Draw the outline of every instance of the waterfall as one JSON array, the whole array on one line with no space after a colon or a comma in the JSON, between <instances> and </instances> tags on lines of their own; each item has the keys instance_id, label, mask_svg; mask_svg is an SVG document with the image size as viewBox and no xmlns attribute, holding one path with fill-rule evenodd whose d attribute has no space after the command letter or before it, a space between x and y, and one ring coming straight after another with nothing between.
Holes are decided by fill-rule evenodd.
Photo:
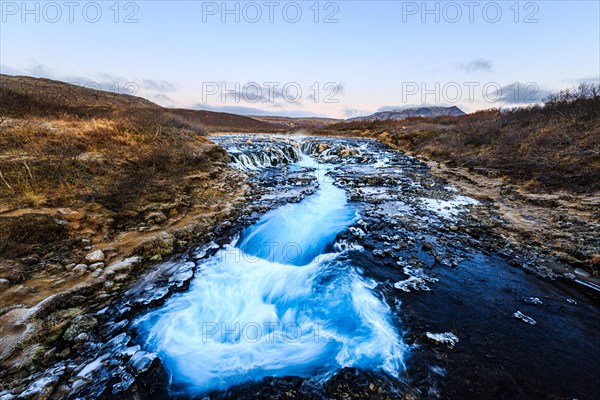
<instances>
[{"instance_id":1,"label":"waterfall","mask_svg":"<svg viewBox=\"0 0 600 400\"><path fill-rule=\"evenodd\" d=\"M407 348L395 326L389 306L375 291L376 283L363 277L360 270L349 262L344 250L335 253L334 238L359 218L356 210L347 202L345 191L326 179L328 170L335 166L315 162L314 158L300 153L300 148L308 152L317 145L306 141L303 147L293 143L263 143L269 148L261 151L248 143L249 150L230 150L233 159L245 168L273 165L273 160L289 162L297 158L299 165L312 170L319 182L319 190L299 203L288 204L267 213L255 224L245 229L239 238L202 263L188 291L174 295L160 308L152 311L135 321L145 348L158 354L170 377L172 394L199 396L218 390L226 390L235 385L268 377L296 376L323 381L345 367L377 370L397 377L405 368L404 359Z\"/></svg>"}]
</instances>

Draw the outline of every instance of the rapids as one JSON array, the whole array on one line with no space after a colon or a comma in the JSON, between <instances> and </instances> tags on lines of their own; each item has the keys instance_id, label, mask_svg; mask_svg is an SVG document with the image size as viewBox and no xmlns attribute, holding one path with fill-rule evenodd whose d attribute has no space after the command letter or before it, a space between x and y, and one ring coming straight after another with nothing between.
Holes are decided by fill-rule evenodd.
<instances>
[{"instance_id":1,"label":"rapids","mask_svg":"<svg viewBox=\"0 0 600 400\"><path fill-rule=\"evenodd\" d=\"M380 371L396 377L402 372L407 349L390 308L374 290L376 283L363 277L360 270L350 262L344 251L336 252L333 245L337 235L359 219L357 211L348 203L344 189L335 186L327 174L331 165L316 162L312 156L293 152L301 146L289 146L260 155L233 151L232 159L242 170L296 161L298 166L312 170L319 184L317 192L298 203L288 204L268 212L255 224L246 228L239 238L200 265L199 270L188 291L174 295L161 307L139 318L136 325L144 341L144 348L157 353L170 376L172 393L197 396L270 376L278 377L293 376L324 380L345 366Z\"/></svg>"}]
</instances>

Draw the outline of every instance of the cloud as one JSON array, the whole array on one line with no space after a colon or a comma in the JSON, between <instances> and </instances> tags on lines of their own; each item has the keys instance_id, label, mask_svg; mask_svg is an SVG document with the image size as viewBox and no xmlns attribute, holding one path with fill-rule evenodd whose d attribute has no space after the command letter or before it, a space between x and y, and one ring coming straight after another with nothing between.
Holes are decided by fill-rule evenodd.
<instances>
[{"instance_id":1,"label":"cloud","mask_svg":"<svg viewBox=\"0 0 600 400\"><path fill-rule=\"evenodd\" d=\"M498 90L488 93L487 97L487 101L492 102L499 102L516 105L533 104L540 102L554 92L540 88L538 84L532 82L526 83L517 82L513 84L502 87Z\"/></svg>"},{"instance_id":2,"label":"cloud","mask_svg":"<svg viewBox=\"0 0 600 400\"><path fill-rule=\"evenodd\" d=\"M142 94L146 97L150 97L165 93L174 91L176 87L173 83L163 80L156 80L144 78L140 79L136 78L118 76L103 72L98 73L90 77L58 74L50 68L42 64L33 64L26 67L16 68L6 65L0 65L0 73L12 75L23 75L56 80L89 88L123 94L139 95Z\"/></svg>"},{"instance_id":3,"label":"cloud","mask_svg":"<svg viewBox=\"0 0 600 400\"><path fill-rule=\"evenodd\" d=\"M486 72L491 72L493 69L493 64L491 60L481 58L477 58L470 61L466 63L459 64L457 67L467 73Z\"/></svg>"},{"instance_id":4,"label":"cloud","mask_svg":"<svg viewBox=\"0 0 600 400\"><path fill-rule=\"evenodd\" d=\"M141 87L147 90L153 90L159 92L171 92L176 90L176 86L172 83L164 80L160 80L142 79L141 83Z\"/></svg>"},{"instance_id":5,"label":"cloud","mask_svg":"<svg viewBox=\"0 0 600 400\"><path fill-rule=\"evenodd\" d=\"M148 99L164 107L176 108L178 106L176 101L168 96L161 93L157 93L159 94L152 94L148 96L147 95Z\"/></svg>"},{"instance_id":6,"label":"cloud","mask_svg":"<svg viewBox=\"0 0 600 400\"><path fill-rule=\"evenodd\" d=\"M597 76L590 76L582 78L576 79L573 81L576 83L591 83L600 84L600 75L595 75Z\"/></svg>"},{"instance_id":7,"label":"cloud","mask_svg":"<svg viewBox=\"0 0 600 400\"><path fill-rule=\"evenodd\" d=\"M370 115L374 112L370 111L364 110L349 108L344 108L342 111L344 118L351 118L363 116Z\"/></svg>"}]
</instances>

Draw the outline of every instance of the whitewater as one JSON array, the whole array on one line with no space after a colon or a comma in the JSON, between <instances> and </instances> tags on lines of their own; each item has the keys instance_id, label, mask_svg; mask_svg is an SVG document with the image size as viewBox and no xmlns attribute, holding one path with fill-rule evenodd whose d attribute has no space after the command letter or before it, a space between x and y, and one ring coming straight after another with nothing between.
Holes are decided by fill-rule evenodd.
<instances>
[{"instance_id":1,"label":"whitewater","mask_svg":"<svg viewBox=\"0 0 600 400\"><path fill-rule=\"evenodd\" d=\"M362 276L361 271L350 263L343 253L333 251L336 236L359 219L357 211L347 202L345 191L335 186L326 174L332 165L318 163L309 155L301 154L297 165L313 169L319 185L317 192L298 203L285 205L266 214L255 224L245 229L236 240L202 263L188 291L174 295L161 307L138 319L136 325L146 348L158 354L170 377L172 392L195 396L229 388L239 384L268 377L296 376L323 381L344 367L352 367L383 372L397 377L404 370L407 347L393 321L391 309L374 290L376 283Z\"/></svg>"}]
</instances>

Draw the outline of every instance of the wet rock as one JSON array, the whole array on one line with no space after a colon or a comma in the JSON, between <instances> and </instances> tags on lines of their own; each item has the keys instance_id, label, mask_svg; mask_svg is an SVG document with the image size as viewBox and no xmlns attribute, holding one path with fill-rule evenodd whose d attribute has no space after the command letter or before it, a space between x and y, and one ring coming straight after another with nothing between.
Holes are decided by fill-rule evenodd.
<instances>
[{"instance_id":1,"label":"wet rock","mask_svg":"<svg viewBox=\"0 0 600 400\"><path fill-rule=\"evenodd\" d=\"M566 273L564 273L563 276L568 279L573 280L577 279L577 276L575 274L568 272Z\"/></svg>"},{"instance_id":2,"label":"wet rock","mask_svg":"<svg viewBox=\"0 0 600 400\"><path fill-rule=\"evenodd\" d=\"M39 257L35 256L30 256L22 259L21 260L22 263L29 266L39 263Z\"/></svg>"},{"instance_id":3,"label":"wet rock","mask_svg":"<svg viewBox=\"0 0 600 400\"><path fill-rule=\"evenodd\" d=\"M587 278L591 276L590 273L580 268L576 268L574 271L575 274L580 276L585 277Z\"/></svg>"},{"instance_id":4,"label":"wet rock","mask_svg":"<svg viewBox=\"0 0 600 400\"><path fill-rule=\"evenodd\" d=\"M0 278L0 289L4 290L10 286L10 281L2 278L1 280Z\"/></svg>"},{"instance_id":5,"label":"wet rock","mask_svg":"<svg viewBox=\"0 0 600 400\"><path fill-rule=\"evenodd\" d=\"M89 263L95 263L100 262L105 260L105 255L103 251L101 250L95 250L95 251L88 253L85 258Z\"/></svg>"},{"instance_id":6,"label":"wet rock","mask_svg":"<svg viewBox=\"0 0 600 400\"><path fill-rule=\"evenodd\" d=\"M178 288L180 288L193 277L194 273L193 268L194 270L195 264L192 262L188 262L181 265L173 275L169 278L169 282L173 284Z\"/></svg>"},{"instance_id":7,"label":"wet rock","mask_svg":"<svg viewBox=\"0 0 600 400\"><path fill-rule=\"evenodd\" d=\"M382 250L376 249L372 251L373 254L378 257L385 257L384 252Z\"/></svg>"},{"instance_id":8,"label":"wet rock","mask_svg":"<svg viewBox=\"0 0 600 400\"><path fill-rule=\"evenodd\" d=\"M31 383L16 399L37 400L45 400L49 399L61 377L65 371L65 367L58 367L51 370L45 375Z\"/></svg>"},{"instance_id":9,"label":"wet rock","mask_svg":"<svg viewBox=\"0 0 600 400\"><path fill-rule=\"evenodd\" d=\"M56 357L60 360L66 359L71 353L71 348L68 347L66 348L56 355Z\"/></svg>"},{"instance_id":10,"label":"wet rock","mask_svg":"<svg viewBox=\"0 0 600 400\"><path fill-rule=\"evenodd\" d=\"M433 249L433 245L429 242L425 241L422 244L422 249L425 251L431 251Z\"/></svg>"},{"instance_id":11,"label":"wet rock","mask_svg":"<svg viewBox=\"0 0 600 400\"><path fill-rule=\"evenodd\" d=\"M105 360L109 358L110 354L104 354L87 363L81 365L75 369L76 376L87 380L91 379L91 374L102 367ZM76 390L76 387L80 386L86 381L78 383L80 384L78 386L76 381L73 385L73 390Z\"/></svg>"}]
</instances>

